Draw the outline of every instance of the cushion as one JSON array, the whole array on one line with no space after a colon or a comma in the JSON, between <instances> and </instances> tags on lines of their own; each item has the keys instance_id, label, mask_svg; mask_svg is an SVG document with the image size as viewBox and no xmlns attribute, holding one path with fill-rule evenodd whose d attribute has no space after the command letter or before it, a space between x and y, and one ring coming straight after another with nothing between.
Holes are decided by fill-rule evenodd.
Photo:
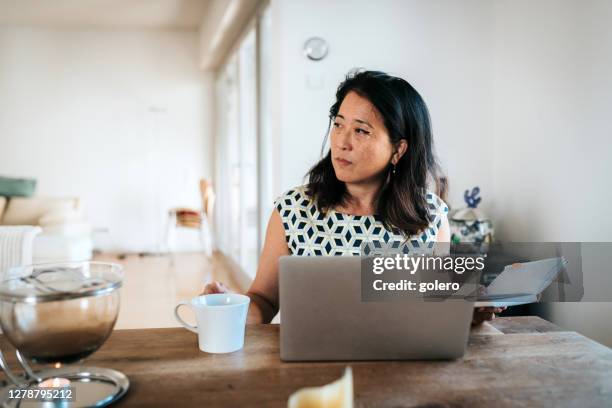
<instances>
[{"instance_id":1,"label":"cushion","mask_svg":"<svg viewBox=\"0 0 612 408\"><path fill-rule=\"evenodd\" d=\"M5 196L10 197L17 196L28 197L33 195L36 185L36 180L32 179L24 179L5 177L0 176L0 196Z\"/></svg>"},{"instance_id":2,"label":"cushion","mask_svg":"<svg viewBox=\"0 0 612 408\"><path fill-rule=\"evenodd\" d=\"M0 196L0 221L2 218L2 216L4 212L5 206L6 208L7 199L4 197Z\"/></svg>"},{"instance_id":3,"label":"cushion","mask_svg":"<svg viewBox=\"0 0 612 408\"><path fill-rule=\"evenodd\" d=\"M55 211L68 211L78 207L78 199L74 198L61 198L39 197L23 198L25 197L12 197L9 201L4 214L0 222L0 224L9 225L38 225L39 220L42 216Z\"/></svg>"},{"instance_id":4,"label":"cushion","mask_svg":"<svg viewBox=\"0 0 612 408\"><path fill-rule=\"evenodd\" d=\"M48 212L43 215L38 221L38 225L42 227L46 227L57 226L67 224L76 223L82 220L81 214L79 210L73 208L71 209L55 209Z\"/></svg>"}]
</instances>

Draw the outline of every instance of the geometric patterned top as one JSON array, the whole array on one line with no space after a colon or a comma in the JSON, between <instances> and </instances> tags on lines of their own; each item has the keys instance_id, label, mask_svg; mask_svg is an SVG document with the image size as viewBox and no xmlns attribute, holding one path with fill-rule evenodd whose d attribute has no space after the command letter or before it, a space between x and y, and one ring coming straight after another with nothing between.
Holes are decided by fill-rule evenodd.
<instances>
[{"instance_id":1,"label":"geometric patterned top","mask_svg":"<svg viewBox=\"0 0 612 408\"><path fill-rule=\"evenodd\" d=\"M338 212L332 209L327 211L326 215L322 215L317 209L315 204L305 192L305 186L299 186L287 191L274 201L274 205L281 217L289 250L294 255L317 256L342 255L360 256L362 245L368 242L399 242L403 243L402 249L404 253L414 252L419 253L428 252L426 248L433 248L438 230L441 225L443 218L447 216L448 206L435 194L427 191L426 198L429 207L430 225L419 233L409 237L405 243L403 235L394 233L386 229L377 215L353 215Z\"/></svg>"}]
</instances>

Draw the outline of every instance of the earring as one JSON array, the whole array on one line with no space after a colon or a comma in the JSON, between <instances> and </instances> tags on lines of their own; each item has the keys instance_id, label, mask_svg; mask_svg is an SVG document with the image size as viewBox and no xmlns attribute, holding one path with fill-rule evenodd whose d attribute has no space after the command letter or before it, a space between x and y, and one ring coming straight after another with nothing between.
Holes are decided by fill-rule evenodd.
<instances>
[{"instance_id":1,"label":"earring","mask_svg":"<svg viewBox=\"0 0 612 408\"><path fill-rule=\"evenodd\" d=\"M394 163L392 173L394 176L396 173L396 166Z\"/></svg>"}]
</instances>

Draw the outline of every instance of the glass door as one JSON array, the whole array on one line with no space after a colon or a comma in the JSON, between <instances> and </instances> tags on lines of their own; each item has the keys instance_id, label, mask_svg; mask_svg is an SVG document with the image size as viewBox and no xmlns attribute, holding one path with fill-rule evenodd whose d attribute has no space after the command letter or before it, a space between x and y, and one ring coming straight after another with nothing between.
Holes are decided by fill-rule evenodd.
<instances>
[{"instance_id":1,"label":"glass door","mask_svg":"<svg viewBox=\"0 0 612 408\"><path fill-rule=\"evenodd\" d=\"M258 107L258 51L256 26L252 25L240 42L236 49L219 72L216 81L217 130L215 147L217 199L217 209L215 219L215 232L219 249L237 263L251 277L255 276L260 249L260 228L259 193L261 184Z\"/></svg>"}]
</instances>

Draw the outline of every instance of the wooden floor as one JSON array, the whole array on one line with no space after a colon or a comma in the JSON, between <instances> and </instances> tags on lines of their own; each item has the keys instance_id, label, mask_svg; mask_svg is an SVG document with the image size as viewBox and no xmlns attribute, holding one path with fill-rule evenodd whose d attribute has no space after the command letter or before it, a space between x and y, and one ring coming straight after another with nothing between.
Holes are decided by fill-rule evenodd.
<instances>
[{"instance_id":1,"label":"wooden floor","mask_svg":"<svg viewBox=\"0 0 612 408\"><path fill-rule=\"evenodd\" d=\"M210 259L202 253L176 253L173 261L170 256L141 256L132 253L123 257L113 254L96 254L94 260L123 264L125 277L121 293L121 304L116 329L175 327L179 326L174 317L173 311L177 301L190 299L201 292L206 282L216 280L224 282L234 291L244 291L248 283L244 276L237 272L236 266L218 251ZM194 321L192 314L185 307L181 314L189 323Z\"/></svg>"}]
</instances>

